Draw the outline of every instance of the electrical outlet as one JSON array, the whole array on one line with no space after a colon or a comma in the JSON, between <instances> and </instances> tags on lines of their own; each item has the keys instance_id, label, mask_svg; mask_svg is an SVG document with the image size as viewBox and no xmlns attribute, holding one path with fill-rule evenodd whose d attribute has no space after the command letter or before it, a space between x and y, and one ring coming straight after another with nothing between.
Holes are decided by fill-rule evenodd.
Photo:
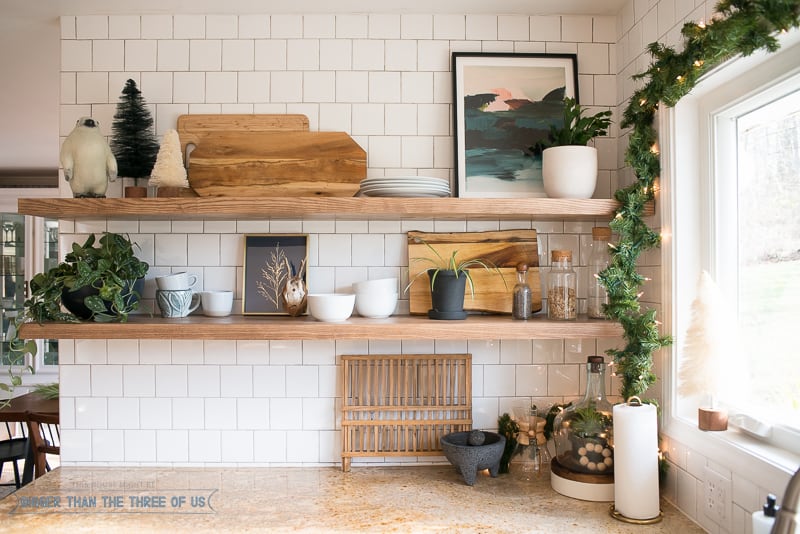
<instances>
[{"instance_id":1,"label":"electrical outlet","mask_svg":"<svg viewBox=\"0 0 800 534\"><path fill-rule=\"evenodd\" d=\"M721 527L729 531L731 527L732 503L732 487L731 480L711 469L706 466L705 471L705 515Z\"/></svg>"}]
</instances>

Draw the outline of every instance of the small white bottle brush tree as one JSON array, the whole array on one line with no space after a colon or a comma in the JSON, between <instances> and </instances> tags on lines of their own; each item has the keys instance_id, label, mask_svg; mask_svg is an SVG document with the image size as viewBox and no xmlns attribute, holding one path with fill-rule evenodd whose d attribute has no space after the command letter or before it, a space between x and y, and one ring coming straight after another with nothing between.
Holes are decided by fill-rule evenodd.
<instances>
[{"instance_id":1,"label":"small white bottle brush tree","mask_svg":"<svg viewBox=\"0 0 800 534\"><path fill-rule=\"evenodd\" d=\"M737 370L739 359L736 352L735 333L735 322L731 315L720 290L707 271L702 271L698 283L697 296L691 306L691 322L686 333L679 373L679 382L678 393L683 398L702 394L710 402L708 407L700 407L698 411L698 425L701 430L727 430L727 413L717 406L719 395L734 386L733 377Z\"/></svg>"},{"instance_id":2,"label":"small white bottle brush tree","mask_svg":"<svg viewBox=\"0 0 800 534\"><path fill-rule=\"evenodd\" d=\"M176 130L170 129L165 132L151 175L150 182L151 185L162 187L177 187L188 188L189 184L187 178L187 173L183 163L179 136Z\"/></svg>"}]
</instances>

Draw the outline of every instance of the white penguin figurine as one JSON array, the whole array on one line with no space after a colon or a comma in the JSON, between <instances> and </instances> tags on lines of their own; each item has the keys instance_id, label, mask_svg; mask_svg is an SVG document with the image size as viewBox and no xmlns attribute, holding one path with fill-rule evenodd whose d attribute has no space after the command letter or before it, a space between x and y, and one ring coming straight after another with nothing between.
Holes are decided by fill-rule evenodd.
<instances>
[{"instance_id":1,"label":"white penguin figurine","mask_svg":"<svg viewBox=\"0 0 800 534\"><path fill-rule=\"evenodd\" d=\"M60 153L60 161L65 175L65 179L70 185L74 197L105 197L109 181L115 181L117 176L117 165L116 160L107 142L100 131L99 122L89 117L81 117L77 122L75 127L63 143Z\"/></svg>"}]
</instances>

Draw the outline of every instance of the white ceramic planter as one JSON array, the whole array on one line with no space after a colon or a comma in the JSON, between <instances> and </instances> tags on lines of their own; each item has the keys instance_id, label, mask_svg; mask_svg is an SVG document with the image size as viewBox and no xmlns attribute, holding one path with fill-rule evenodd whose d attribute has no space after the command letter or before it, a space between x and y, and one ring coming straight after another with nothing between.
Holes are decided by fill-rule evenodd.
<instances>
[{"instance_id":1,"label":"white ceramic planter","mask_svg":"<svg viewBox=\"0 0 800 534\"><path fill-rule=\"evenodd\" d=\"M544 187L547 196L553 198L574 198L587 199L593 196L597 180L598 158L596 148L587 146L558 146L545 149L543 153L542 168Z\"/></svg>"}]
</instances>

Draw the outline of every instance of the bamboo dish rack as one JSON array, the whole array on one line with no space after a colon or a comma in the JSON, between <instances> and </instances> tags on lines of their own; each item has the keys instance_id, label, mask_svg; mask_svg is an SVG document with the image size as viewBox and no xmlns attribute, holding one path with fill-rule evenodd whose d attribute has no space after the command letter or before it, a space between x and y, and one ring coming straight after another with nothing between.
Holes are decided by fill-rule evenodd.
<instances>
[{"instance_id":1,"label":"bamboo dish rack","mask_svg":"<svg viewBox=\"0 0 800 534\"><path fill-rule=\"evenodd\" d=\"M353 457L389 457L442 456L440 437L450 433L472 429L472 387L471 354L418 354L414 355L342 355L344 400L342 410L342 470L349 471Z\"/></svg>"}]
</instances>

